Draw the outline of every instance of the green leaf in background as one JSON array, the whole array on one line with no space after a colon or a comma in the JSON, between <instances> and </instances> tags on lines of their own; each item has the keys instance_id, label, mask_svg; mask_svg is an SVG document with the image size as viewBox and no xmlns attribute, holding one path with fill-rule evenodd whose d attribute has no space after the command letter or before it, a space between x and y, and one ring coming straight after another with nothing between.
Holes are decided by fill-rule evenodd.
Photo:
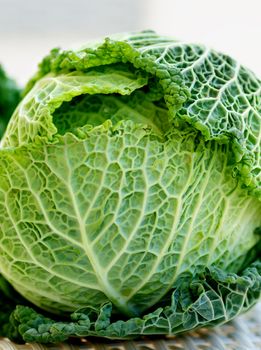
<instances>
[{"instance_id":1,"label":"green leaf in background","mask_svg":"<svg viewBox=\"0 0 261 350\"><path fill-rule=\"evenodd\" d=\"M5 130L7 124L12 114L20 99L20 92L14 81L8 78L2 67L0 65L0 139L1 139Z\"/></svg>"}]
</instances>

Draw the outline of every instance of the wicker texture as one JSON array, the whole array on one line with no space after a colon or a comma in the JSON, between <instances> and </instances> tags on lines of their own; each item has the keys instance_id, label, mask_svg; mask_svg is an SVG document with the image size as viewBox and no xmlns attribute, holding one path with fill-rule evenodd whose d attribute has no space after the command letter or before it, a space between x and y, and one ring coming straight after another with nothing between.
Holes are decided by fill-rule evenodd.
<instances>
[{"instance_id":1,"label":"wicker texture","mask_svg":"<svg viewBox=\"0 0 261 350\"><path fill-rule=\"evenodd\" d=\"M148 339L136 341L118 342L95 343L84 340L80 343L76 344L68 344L64 343L56 345L49 345L33 344L17 345L5 339L0 340L0 350L53 350L57 349L64 350L182 350L180 349L189 350L261 350L261 302L256 307L245 315L239 317L232 322L212 330L202 329L196 332L191 332L187 335L161 339Z\"/></svg>"}]
</instances>

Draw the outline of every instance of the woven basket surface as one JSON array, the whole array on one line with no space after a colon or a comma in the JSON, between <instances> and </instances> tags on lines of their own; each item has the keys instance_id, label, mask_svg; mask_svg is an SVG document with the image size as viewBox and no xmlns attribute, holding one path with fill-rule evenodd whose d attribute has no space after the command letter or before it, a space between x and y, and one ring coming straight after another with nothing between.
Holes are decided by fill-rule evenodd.
<instances>
[{"instance_id":1,"label":"woven basket surface","mask_svg":"<svg viewBox=\"0 0 261 350\"><path fill-rule=\"evenodd\" d=\"M85 350L182 350L180 349L189 350L261 350L261 302L254 309L234 320L234 321L214 329L203 329L185 334L187 335L157 339L151 339L147 338L142 340L121 342L109 341L103 343L96 341L95 342L84 339L80 342L76 343L64 343L53 345L29 344L19 345L11 342L7 339L0 339L0 350Z\"/></svg>"}]
</instances>

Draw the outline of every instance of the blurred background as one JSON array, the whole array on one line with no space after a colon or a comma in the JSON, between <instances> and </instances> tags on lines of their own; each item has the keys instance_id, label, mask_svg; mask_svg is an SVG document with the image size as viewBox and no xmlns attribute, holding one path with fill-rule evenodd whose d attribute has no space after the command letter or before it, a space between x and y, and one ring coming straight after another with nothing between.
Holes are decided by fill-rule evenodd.
<instances>
[{"instance_id":1,"label":"blurred background","mask_svg":"<svg viewBox=\"0 0 261 350\"><path fill-rule=\"evenodd\" d=\"M154 29L160 33L172 35L183 41L200 42L231 55L250 68L261 77L261 0L162 0L43 0L0 0L0 61L9 73L23 85L34 72L40 59L48 53L51 48L56 47L68 48L83 44L89 39L124 31L135 31L145 29Z\"/></svg>"}]
</instances>

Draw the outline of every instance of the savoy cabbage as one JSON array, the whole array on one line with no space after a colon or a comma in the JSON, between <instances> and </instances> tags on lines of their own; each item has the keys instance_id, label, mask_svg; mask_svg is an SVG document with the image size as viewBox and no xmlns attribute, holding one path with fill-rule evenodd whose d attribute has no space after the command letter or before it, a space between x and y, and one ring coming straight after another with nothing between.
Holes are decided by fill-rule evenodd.
<instances>
[{"instance_id":1,"label":"savoy cabbage","mask_svg":"<svg viewBox=\"0 0 261 350\"><path fill-rule=\"evenodd\" d=\"M71 336L99 336L111 338L127 338L155 334L174 334L203 326L212 326L226 322L255 304L260 297L261 283L260 238L261 216L261 81L250 71L229 57L199 45L184 43L148 31L108 38L101 42L91 43L78 50L60 51L56 48L42 62L37 73L28 83L22 100L9 122L0 151L0 271L19 294L13 291L15 301L2 322L5 335L25 341L52 342L64 340ZM11 287L3 280L3 290Z\"/></svg>"}]
</instances>

